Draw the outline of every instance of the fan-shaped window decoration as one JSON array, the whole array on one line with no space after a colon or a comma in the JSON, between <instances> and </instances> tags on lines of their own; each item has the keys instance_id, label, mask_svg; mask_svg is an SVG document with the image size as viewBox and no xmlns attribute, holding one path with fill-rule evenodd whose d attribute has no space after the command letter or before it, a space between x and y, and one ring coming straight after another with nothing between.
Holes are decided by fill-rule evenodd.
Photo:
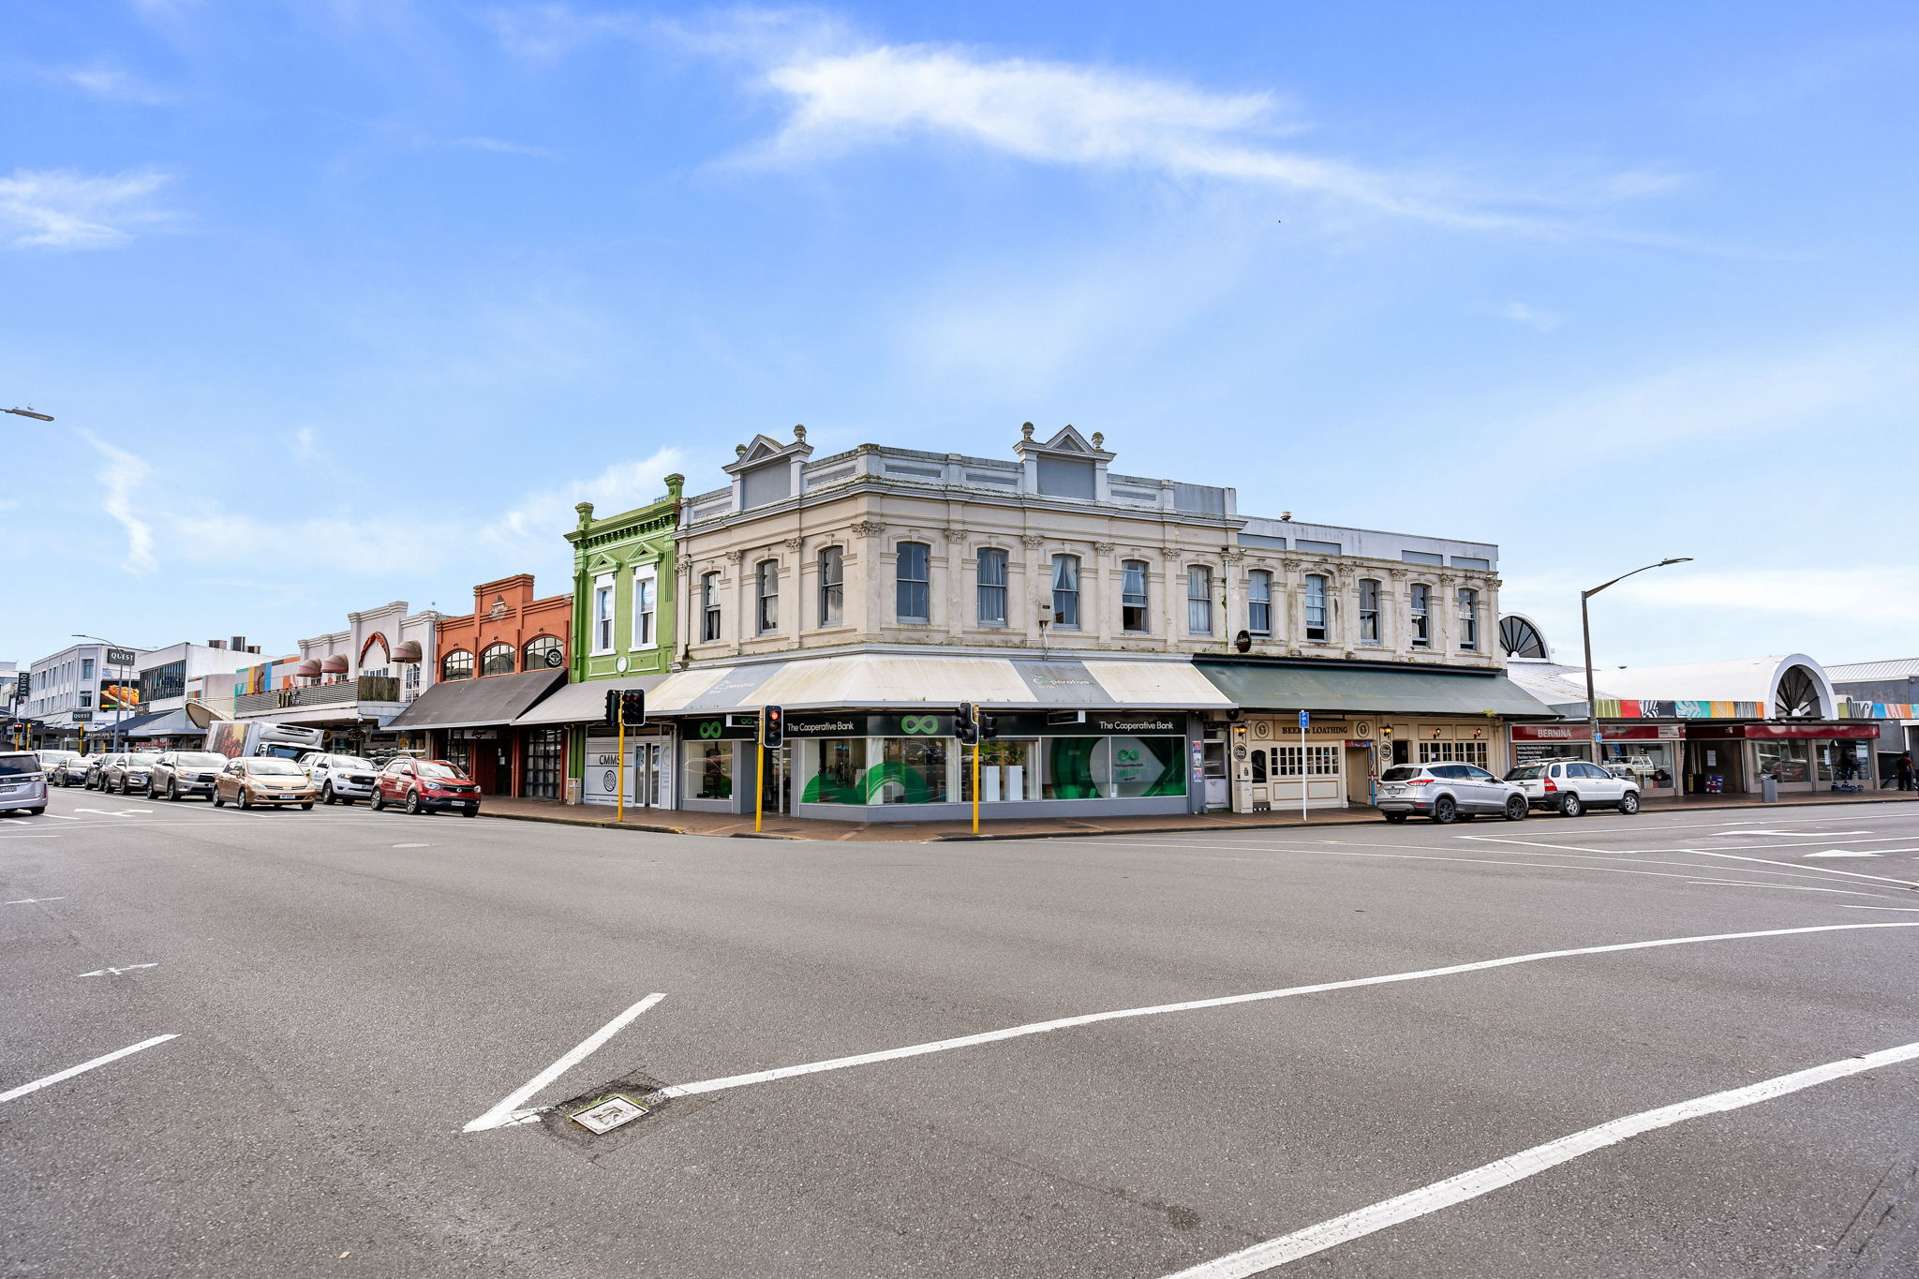
<instances>
[{"instance_id":1,"label":"fan-shaped window decoration","mask_svg":"<svg viewBox=\"0 0 1919 1279\"><path fill-rule=\"evenodd\" d=\"M1775 718L1816 718L1822 713L1817 685L1805 667L1794 665L1781 677L1775 693L1776 703L1774 714Z\"/></svg>"},{"instance_id":2,"label":"fan-shaped window decoration","mask_svg":"<svg viewBox=\"0 0 1919 1279\"><path fill-rule=\"evenodd\" d=\"M560 639L552 636L538 636L525 646L523 669L530 671L560 667L564 662L563 650Z\"/></svg>"},{"instance_id":3,"label":"fan-shaped window decoration","mask_svg":"<svg viewBox=\"0 0 1919 1279\"><path fill-rule=\"evenodd\" d=\"M474 672L474 658L471 652L461 650L447 653L442 660L441 680L448 681L471 678Z\"/></svg>"},{"instance_id":4,"label":"fan-shaped window decoration","mask_svg":"<svg viewBox=\"0 0 1919 1279\"><path fill-rule=\"evenodd\" d=\"M1542 633L1528 620L1519 616L1508 615L1500 620L1500 635L1503 650L1508 657L1545 660L1549 655Z\"/></svg>"},{"instance_id":5,"label":"fan-shaped window decoration","mask_svg":"<svg viewBox=\"0 0 1919 1279\"><path fill-rule=\"evenodd\" d=\"M495 643L482 651L480 663L480 676L488 676L513 673L515 670L513 646L506 643Z\"/></svg>"}]
</instances>

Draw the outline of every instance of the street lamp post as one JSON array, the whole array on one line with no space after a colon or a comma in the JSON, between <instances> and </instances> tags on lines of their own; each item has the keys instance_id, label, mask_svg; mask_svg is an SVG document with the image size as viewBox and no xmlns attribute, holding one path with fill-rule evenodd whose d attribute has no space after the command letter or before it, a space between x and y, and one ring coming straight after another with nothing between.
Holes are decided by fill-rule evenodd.
<instances>
[{"instance_id":1,"label":"street lamp post","mask_svg":"<svg viewBox=\"0 0 1919 1279\"><path fill-rule=\"evenodd\" d=\"M1587 600L1609 587L1634 575L1653 569L1692 561L1692 557L1683 557L1671 557L1635 569L1581 592L1581 615L1589 728L1595 735L1595 751L1597 747L1596 698Z\"/></svg>"},{"instance_id":2,"label":"street lamp post","mask_svg":"<svg viewBox=\"0 0 1919 1279\"><path fill-rule=\"evenodd\" d=\"M18 407L0 409L0 412L11 414L47 422L51 422L55 420L53 416L36 411L30 405L24 408Z\"/></svg>"}]
</instances>

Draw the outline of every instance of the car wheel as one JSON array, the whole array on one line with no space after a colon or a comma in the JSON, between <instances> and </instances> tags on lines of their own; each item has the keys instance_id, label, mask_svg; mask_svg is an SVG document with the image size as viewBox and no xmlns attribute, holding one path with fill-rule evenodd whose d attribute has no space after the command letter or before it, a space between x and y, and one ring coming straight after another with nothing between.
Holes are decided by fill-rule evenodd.
<instances>
[{"instance_id":1,"label":"car wheel","mask_svg":"<svg viewBox=\"0 0 1919 1279\"><path fill-rule=\"evenodd\" d=\"M216 789L211 798L213 806L217 808L221 808L225 806L226 800Z\"/></svg>"},{"instance_id":2,"label":"car wheel","mask_svg":"<svg viewBox=\"0 0 1919 1279\"><path fill-rule=\"evenodd\" d=\"M1635 815L1640 809L1640 800L1637 793L1629 791L1622 798L1619 805L1620 812L1626 815Z\"/></svg>"},{"instance_id":3,"label":"car wheel","mask_svg":"<svg viewBox=\"0 0 1919 1279\"><path fill-rule=\"evenodd\" d=\"M253 806L251 801L249 792L244 789L240 789L238 802L240 808L244 810L250 810Z\"/></svg>"},{"instance_id":4,"label":"car wheel","mask_svg":"<svg viewBox=\"0 0 1919 1279\"><path fill-rule=\"evenodd\" d=\"M314 804L312 801L308 801L301 804L300 807L303 811L310 811L314 808Z\"/></svg>"},{"instance_id":5,"label":"car wheel","mask_svg":"<svg viewBox=\"0 0 1919 1279\"><path fill-rule=\"evenodd\" d=\"M1451 824L1458 815L1456 802L1451 796L1442 796L1435 802L1432 819L1436 824Z\"/></svg>"},{"instance_id":6,"label":"car wheel","mask_svg":"<svg viewBox=\"0 0 1919 1279\"><path fill-rule=\"evenodd\" d=\"M171 779L168 784L167 799L171 802L179 802L181 797L178 790L177 779Z\"/></svg>"},{"instance_id":7,"label":"car wheel","mask_svg":"<svg viewBox=\"0 0 1919 1279\"><path fill-rule=\"evenodd\" d=\"M25 810L30 816L38 816L44 814L46 808L42 807L38 807Z\"/></svg>"},{"instance_id":8,"label":"car wheel","mask_svg":"<svg viewBox=\"0 0 1919 1279\"><path fill-rule=\"evenodd\" d=\"M413 791L408 794L404 810L410 815L418 815L422 812L418 791Z\"/></svg>"},{"instance_id":9,"label":"car wheel","mask_svg":"<svg viewBox=\"0 0 1919 1279\"><path fill-rule=\"evenodd\" d=\"M479 813L477 805L463 809L463 816L468 818L477 817Z\"/></svg>"},{"instance_id":10,"label":"car wheel","mask_svg":"<svg viewBox=\"0 0 1919 1279\"><path fill-rule=\"evenodd\" d=\"M320 801L329 806L333 805L335 801L330 781L323 784L320 796Z\"/></svg>"},{"instance_id":11,"label":"car wheel","mask_svg":"<svg viewBox=\"0 0 1919 1279\"><path fill-rule=\"evenodd\" d=\"M379 812L383 811L385 804L383 794L376 788L370 800L370 808L375 812Z\"/></svg>"},{"instance_id":12,"label":"car wheel","mask_svg":"<svg viewBox=\"0 0 1919 1279\"><path fill-rule=\"evenodd\" d=\"M1560 811L1563 816L1571 818L1576 818L1583 815L1584 807L1578 795L1573 793L1569 793L1562 798L1560 805Z\"/></svg>"},{"instance_id":13,"label":"car wheel","mask_svg":"<svg viewBox=\"0 0 1919 1279\"><path fill-rule=\"evenodd\" d=\"M1404 823L1407 819L1408 814L1402 813L1388 813L1383 815L1386 821L1390 823L1397 824Z\"/></svg>"},{"instance_id":14,"label":"car wheel","mask_svg":"<svg viewBox=\"0 0 1919 1279\"><path fill-rule=\"evenodd\" d=\"M1505 819L1510 822L1523 820L1527 816L1528 808L1527 800L1516 795L1507 800L1504 812Z\"/></svg>"}]
</instances>

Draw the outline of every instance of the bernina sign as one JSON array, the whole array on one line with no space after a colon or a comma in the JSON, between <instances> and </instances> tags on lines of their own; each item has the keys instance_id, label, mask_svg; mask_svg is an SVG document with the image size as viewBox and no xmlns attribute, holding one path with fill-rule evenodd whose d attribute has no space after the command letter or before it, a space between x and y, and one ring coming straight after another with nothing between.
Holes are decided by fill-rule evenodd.
<instances>
[{"instance_id":1,"label":"bernina sign","mask_svg":"<svg viewBox=\"0 0 1919 1279\"><path fill-rule=\"evenodd\" d=\"M1571 725L1539 725L1515 724L1510 727L1513 741L1588 741L1591 734L1590 726L1585 724Z\"/></svg>"}]
</instances>

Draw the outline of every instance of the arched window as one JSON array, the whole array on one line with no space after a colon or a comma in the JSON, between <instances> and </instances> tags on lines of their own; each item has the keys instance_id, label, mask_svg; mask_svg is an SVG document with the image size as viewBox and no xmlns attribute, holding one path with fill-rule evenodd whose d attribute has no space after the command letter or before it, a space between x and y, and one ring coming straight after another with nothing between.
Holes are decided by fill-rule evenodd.
<instances>
[{"instance_id":1,"label":"arched window","mask_svg":"<svg viewBox=\"0 0 1919 1279\"><path fill-rule=\"evenodd\" d=\"M1529 619L1516 615L1508 615L1500 619L1499 625L1502 649L1509 658L1548 660L1549 654L1543 635Z\"/></svg>"},{"instance_id":2,"label":"arched window","mask_svg":"<svg viewBox=\"0 0 1919 1279\"><path fill-rule=\"evenodd\" d=\"M1251 781L1255 784L1266 784L1268 777L1267 752L1262 749L1253 751L1251 757Z\"/></svg>"},{"instance_id":3,"label":"arched window","mask_svg":"<svg viewBox=\"0 0 1919 1279\"><path fill-rule=\"evenodd\" d=\"M1775 692L1776 705L1773 712L1775 718L1817 718L1822 712L1819 691L1811 675L1803 665L1793 665L1780 679Z\"/></svg>"},{"instance_id":4,"label":"arched window","mask_svg":"<svg viewBox=\"0 0 1919 1279\"><path fill-rule=\"evenodd\" d=\"M450 681L471 678L474 673L474 659L471 651L457 650L448 653L443 657L441 665L441 680Z\"/></svg>"},{"instance_id":5,"label":"arched window","mask_svg":"<svg viewBox=\"0 0 1919 1279\"><path fill-rule=\"evenodd\" d=\"M564 650L561 642L557 637L543 635L533 639L525 646L523 666L524 670L557 669L564 663Z\"/></svg>"},{"instance_id":6,"label":"arched window","mask_svg":"<svg viewBox=\"0 0 1919 1279\"><path fill-rule=\"evenodd\" d=\"M504 642L491 645L481 652L479 673L482 677L496 675L513 673L515 669L513 646Z\"/></svg>"}]
</instances>

